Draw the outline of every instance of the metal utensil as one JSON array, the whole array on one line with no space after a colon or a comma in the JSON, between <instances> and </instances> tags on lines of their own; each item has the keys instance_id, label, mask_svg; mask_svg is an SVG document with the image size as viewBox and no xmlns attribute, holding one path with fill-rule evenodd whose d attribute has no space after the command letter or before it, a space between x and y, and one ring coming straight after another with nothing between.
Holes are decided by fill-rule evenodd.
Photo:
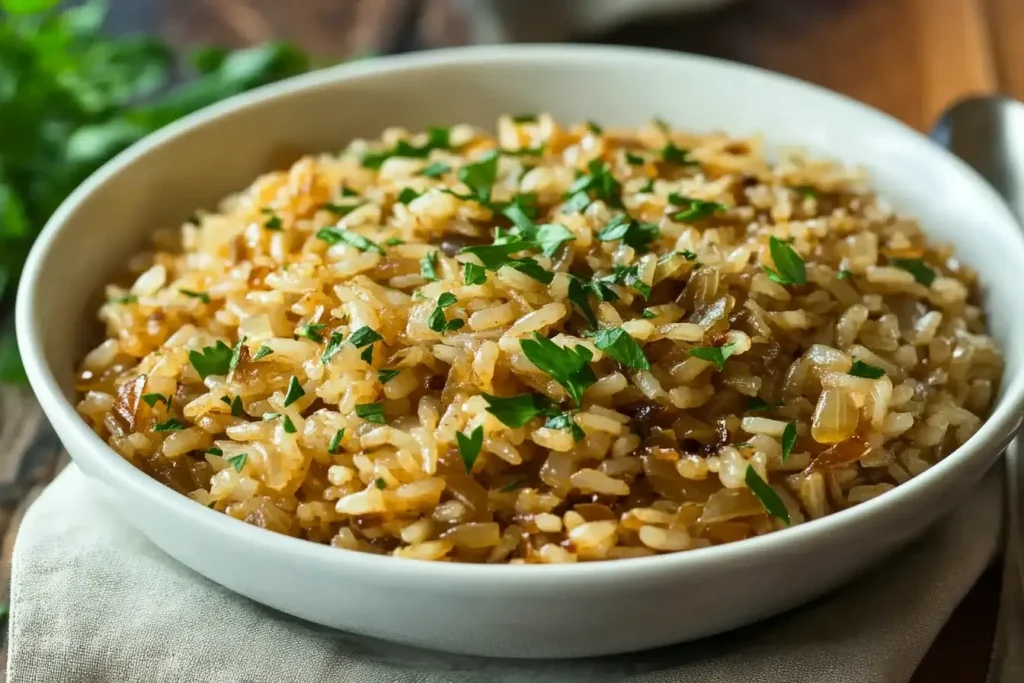
<instances>
[{"instance_id":1,"label":"metal utensil","mask_svg":"<svg viewBox=\"0 0 1024 683\"><path fill-rule=\"evenodd\" d=\"M932 132L932 138L959 156L987 179L1004 198L1024 226L1024 104L1004 97L974 97L957 102L941 116ZM1006 542L1003 570L1003 580L994 645L987 682L992 683L1019 683L1024 680L1024 552L1021 523L1021 502L1024 498L1024 468L1022 464L1019 443L1015 441L1005 453L1006 479Z\"/></svg>"}]
</instances>

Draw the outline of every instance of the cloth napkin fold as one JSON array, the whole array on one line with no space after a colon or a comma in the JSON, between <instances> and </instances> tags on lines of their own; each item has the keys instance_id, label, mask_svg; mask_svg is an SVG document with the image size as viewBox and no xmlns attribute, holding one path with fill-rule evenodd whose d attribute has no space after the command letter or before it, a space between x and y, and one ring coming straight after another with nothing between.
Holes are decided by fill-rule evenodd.
<instances>
[{"instance_id":1,"label":"cloth napkin fold","mask_svg":"<svg viewBox=\"0 0 1024 683\"><path fill-rule=\"evenodd\" d=\"M103 485L90 481L72 464L44 492L26 515L14 550L8 682L271 683L484 683L678 683L694 681L716 683L897 683L907 681L950 614L995 555L998 546L1002 494L1000 466L925 537L882 566L826 598L766 622L695 643L611 658L547 662L495 660L433 653L324 629L282 615L231 593L172 560L113 512Z\"/></svg>"}]
</instances>

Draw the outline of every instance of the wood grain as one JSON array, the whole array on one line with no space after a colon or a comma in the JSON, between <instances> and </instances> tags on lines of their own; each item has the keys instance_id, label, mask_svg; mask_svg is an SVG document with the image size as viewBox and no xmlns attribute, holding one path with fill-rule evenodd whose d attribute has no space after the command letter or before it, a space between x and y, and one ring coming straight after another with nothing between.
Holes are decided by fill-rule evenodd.
<instances>
[{"instance_id":1,"label":"wood grain","mask_svg":"<svg viewBox=\"0 0 1024 683\"><path fill-rule=\"evenodd\" d=\"M945 107L964 95L1000 91L1024 98L1024 0L748 0L711 13L667 19L623 27L604 35L580 37L588 41L649 46L706 54L765 67L837 90L889 113L924 131ZM392 44L398 29L396 19L408 2L422 2L421 37L427 46L458 45L473 39L453 0L305 0L291 4L275 0L113 0L112 27L121 32L158 32L181 49L210 42L238 47L273 39L292 40L325 62L354 56ZM39 490L67 462L30 394L22 389L0 388L0 532L3 538L0 563L0 601L7 598L11 549L22 514ZM912 683L970 683L983 680L991 641L999 588L999 571L989 571L960 606L921 665Z\"/></svg>"}]
</instances>

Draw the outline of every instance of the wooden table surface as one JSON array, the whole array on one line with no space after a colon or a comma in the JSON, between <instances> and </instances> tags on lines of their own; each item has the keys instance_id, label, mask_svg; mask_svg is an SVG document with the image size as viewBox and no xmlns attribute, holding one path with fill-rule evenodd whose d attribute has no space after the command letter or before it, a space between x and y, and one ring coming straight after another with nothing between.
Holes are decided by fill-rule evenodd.
<instances>
[{"instance_id":1,"label":"wooden table surface","mask_svg":"<svg viewBox=\"0 0 1024 683\"><path fill-rule=\"evenodd\" d=\"M887 112L924 131L948 104L965 95L1001 91L1024 100L1024 41L1016 39L1024 29L1024 0L745 0L720 11L624 28L592 40L620 44L645 45L701 53L763 66L837 90ZM240 46L275 38L290 39L317 55L338 58L364 53L392 42L396 31L395 20L406 0L112 0L111 31L157 31L181 48L211 42ZM6 600L11 552L20 517L40 490L67 462L27 389L2 388L0 394L0 527L3 533L0 600ZM979 683L983 680L991 645L999 586L998 571L987 572L961 605L920 667L912 683ZM432 46L464 43L467 32L447 0L427 0L420 27L425 43Z\"/></svg>"}]
</instances>

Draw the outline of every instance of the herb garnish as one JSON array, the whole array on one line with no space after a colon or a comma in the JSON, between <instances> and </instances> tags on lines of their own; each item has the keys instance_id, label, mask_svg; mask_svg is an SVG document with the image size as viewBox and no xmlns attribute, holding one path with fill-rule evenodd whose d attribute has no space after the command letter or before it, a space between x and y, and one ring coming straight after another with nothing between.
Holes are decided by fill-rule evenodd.
<instances>
[{"instance_id":1,"label":"herb garnish","mask_svg":"<svg viewBox=\"0 0 1024 683\"><path fill-rule=\"evenodd\" d=\"M791 523L789 513L781 499L768 483L764 481L752 466L749 464L744 478L748 487L761 503L768 514L782 520L788 527Z\"/></svg>"},{"instance_id":2,"label":"herb garnish","mask_svg":"<svg viewBox=\"0 0 1024 683\"><path fill-rule=\"evenodd\" d=\"M651 289L639 276L639 265L631 266L615 266L611 274L594 279L589 286L591 290L600 300L613 302L618 300L618 295L607 285L614 284L623 284L634 289L646 300L650 295Z\"/></svg>"},{"instance_id":3,"label":"herb garnish","mask_svg":"<svg viewBox=\"0 0 1024 683\"><path fill-rule=\"evenodd\" d=\"M645 309L641 314L641 318L646 319L653 319L657 317L657 314L653 311L649 309Z\"/></svg>"},{"instance_id":4,"label":"herb garnish","mask_svg":"<svg viewBox=\"0 0 1024 683\"><path fill-rule=\"evenodd\" d=\"M487 278L486 271L482 266L469 262L464 262L463 278L466 285L479 285L485 283Z\"/></svg>"},{"instance_id":5,"label":"herb garnish","mask_svg":"<svg viewBox=\"0 0 1024 683\"><path fill-rule=\"evenodd\" d=\"M515 491L519 485L523 483L523 479L516 479L511 481L501 488L498 492L505 493L509 493Z\"/></svg>"},{"instance_id":6,"label":"herb garnish","mask_svg":"<svg viewBox=\"0 0 1024 683\"><path fill-rule=\"evenodd\" d=\"M878 379L885 375L885 370L879 367L871 365L859 360L854 361L848 374L857 377L872 379Z\"/></svg>"},{"instance_id":7,"label":"herb garnish","mask_svg":"<svg viewBox=\"0 0 1024 683\"><path fill-rule=\"evenodd\" d=\"M377 424L385 424L386 422L381 403L368 403L366 404L356 404L355 411L357 416L369 422Z\"/></svg>"},{"instance_id":8,"label":"herb garnish","mask_svg":"<svg viewBox=\"0 0 1024 683\"><path fill-rule=\"evenodd\" d=\"M553 273L544 270L536 260L528 257L518 258L512 258L511 254L527 250L532 247L533 243L523 241L518 239L506 243L466 247L460 250L459 254L466 253L477 255L486 270L497 271L503 266L508 266L533 278L545 284L550 284L554 277Z\"/></svg>"},{"instance_id":9,"label":"herb garnish","mask_svg":"<svg viewBox=\"0 0 1024 683\"><path fill-rule=\"evenodd\" d=\"M489 204L492 188L497 176L498 158L498 153L492 150L482 155L478 161L464 166L458 171L458 177L470 190L472 194L480 203Z\"/></svg>"},{"instance_id":10,"label":"herb garnish","mask_svg":"<svg viewBox=\"0 0 1024 683\"><path fill-rule=\"evenodd\" d=\"M178 431L186 429L186 426L174 418L172 418L162 423L156 424L153 429L154 432L163 432Z\"/></svg>"},{"instance_id":11,"label":"herb garnish","mask_svg":"<svg viewBox=\"0 0 1024 683\"><path fill-rule=\"evenodd\" d=\"M319 230L316 235L316 238L327 243L332 246L340 243L344 243L361 251L373 251L383 254L383 249L377 244L363 236L345 229L337 227L327 227Z\"/></svg>"},{"instance_id":12,"label":"herb garnish","mask_svg":"<svg viewBox=\"0 0 1024 683\"><path fill-rule=\"evenodd\" d=\"M323 341L323 336L319 333L327 327L327 325L322 323L318 323L314 324L306 324L299 327L296 331L297 336L303 337L312 341L319 343Z\"/></svg>"},{"instance_id":13,"label":"herb garnish","mask_svg":"<svg viewBox=\"0 0 1024 683\"><path fill-rule=\"evenodd\" d=\"M631 153L627 151L624 154L625 161L630 165L634 165L636 166L643 165L646 161L644 157Z\"/></svg>"},{"instance_id":14,"label":"herb garnish","mask_svg":"<svg viewBox=\"0 0 1024 683\"><path fill-rule=\"evenodd\" d=\"M782 436L781 443L782 448L781 457L782 462L786 461L796 443L797 437L797 430L795 422L789 422L784 429Z\"/></svg>"},{"instance_id":15,"label":"herb garnish","mask_svg":"<svg viewBox=\"0 0 1024 683\"><path fill-rule=\"evenodd\" d=\"M568 297L571 302L576 305L580 312L585 317L590 328L596 329L598 323L594 312L589 302L586 286L576 276L570 276L570 280L568 288Z\"/></svg>"},{"instance_id":16,"label":"herb garnish","mask_svg":"<svg viewBox=\"0 0 1024 683\"><path fill-rule=\"evenodd\" d=\"M673 214L673 220L683 222L695 221L707 218L715 214L714 212L728 210L725 205L715 202L711 202L692 198L681 195L677 193L671 193L668 199L674 205L681 207L683 211Z\"/></svg>"},{"instance_id":17,"label":"herb garnish","mask_svg":"<svg viewBox=\"0 0 1024 683\"><path fill-rule=\"evenodd\" d=\"M451 167L444 163L440 162L434 162L420 171L419 175L432 178L438 178L451 171Z\"/></svg>"},{"instance_id":18,"label":"herb garnish","mask_svg":"<svg viewBox=\"0 0 1024 683\"><path fill-rule=\"evenodd\" d=\"M770 253L777 270L773 270L764 265L764 269L769 279L779 284L786 285L804 285L807 281L805 263L792 246L772 235L769 240Z\"/></svg>"},{"instance_id":19,"label":"herb garnish","mask_svg":"<svg viewBox=\"0 0 1024 683\"><path fill-rule=\"evenodd\" d=\"M218 340L214 347L205 347L200 351L192 351L188 354L192 365L203 380L212 375L225 375L229 374L233 353L232 348L227 346L224 342Z\"/></svg>"},{"instance_id":20,"label":"herb garnish","mask_svg":"<svg viewBox=\"0 0 1024 683\"><path fill-rule=\"evenodd\" d=\"M606 165L600 159L593 159L588 164L589 175L585 174L577 178L567 192L567 196L571 197L581 192L590 192L595 198L603 200L608 206L618 208L622 207L621 198L622 187Z\"/></svg>"},{"instance_id":21,"label":"herb garnish","mask_svg":"<svg viewBox=\"0 0 1024 683\"><path fill-rule=\"evenodd\" d=\"M747 404L747 412L765 412L781 406L783 404L772 404L767 402L760 398L755 396L748 399Z\"/></svg>"},{"instance_id":22,"label":"herb garnish","mask_svg":"<svg viewBox=\"0 0 1024 683\"><path fill-rule=\"evenodd\" d=\"M247 336L243 336L238 342L233 349L232 352L228 367L229 371L234 371L241 361L243 348L247 340Z\"/></svg>"},{"instance_id":23,"label":"herb garnish","mask_svg":"<svg viewBox=\"0 0 1024 683\"><path fill-rule=\"evenodd\" d=\"M107 302L116 305L122 305L133 304L138 302L138 295L127 295L120 297L111 299Z\"/></svg>"},{"instance_id":24,"label":"herb garnish","mask_svg":"<svg viewBox=\"0 0 1024 683\"><path fill-rule=\"evenodd\" d=\"M895 266L911 273L916 281L926 287L930 287L937 276L936 271L931 268L921 259L914 259L894 258L889 261Z\"/></svg>"},{"instance_id":25,"label":"herb garnish","mask_svg":"<svg viewBox=\"0 0 1024 683\"><path fill-rule=\"evenodd\" d=\"M251 360L255 362L260 360L263 358L272 354L273 350L265 345L261 345L257 351L252 357Z\"/></svg>"},{"instance_id":26,"label":"herb garnish","mask_svg":"<svg viewBox=\"0 0 1024 683\"><path fill-rule=\"evenodd\" d=\"M378 378L381 384L385 384L399 375L401 371L397 369L382 369L378 371Z\"/></svg>"},{"instance_id":27,"label":"herb garnish","mask_svg":"<svg viewBox=\"0 0 1024 683\"><path fill-rule=\"evenodd\" d=\"M568 430L576 443L585 439L585 433L574 420L572 412L563 412L551 417L545 422L544 426L551 429Z\"/></svg>"},{"instance_id":28,"label":"herb garnish","mask_svg":"<svg viewBox=\"0 0 1024 683\"><path fill-rule=\"evenodd\" d=\"M326 211L328 211L340 217L344 217L364 204L360 203L345 205L341 205L333 203L325 203L321 208Z\"/></svg>"},{"instance_id":29,"label":"herb garnish","mask_svg":"<svg viewBox=\"0 0 1024 683\"><path fill-rule=\"evenodd\" d=\"M593 357L592 352L584 346L576 346L572 348L563 348L538 333L533 332L533 339L521 339L520 346L526 356L534 365L547 374L565 389L576 405L581 405L583 391L597 380L589 364Z\"/></svg>"},{"instance_id":30,"label":"herb garnish","mask_svg":"<svg viewBox=\"0 0 1024 683\"><path fill-rule=\"evenodd\" d=\"M558 412L549 399L540 395L525 393L510 397L498 397L485 393L481 393L488 405L487 411L508 427L515 428L522 427L537 416L553 416Z\"/></svg>"},{"instance_id":31,"label":"herb garnish","mask_svg":"<svg viewBox=\"0 0 1024 683\"><path fill-rule=\"evenodd\" d=\"M538 120L538 116L535 114L521 114L517 115L513 115L511 118L514 123L519 124L525 124L536 123Z\"/></svg>"},{"instance_id":32,"label":"herb garnish","mask_svg":"<svg viewBox=\"0 0 1024 683\"><path fill-rule=\"evenodd\" d=\"M447 320L443 310L457 303L457 298L452 294L447 292L440 295L437 301L437 305L428 320L428 327L433 331L443 334L450 331L455 331L462 328L466 322L460 319Z\"/></svg>"},{"instance_id":33,"label":"herb garnish","mask_svg":"<svg viewBox=\"0 0 1024 683\"><path fill-rule=\"evenodd\" d=\"M420 259L420 267L421 277L428 281L436 281L439 279L436 271L438 255L437 250L429 252Z\"/></svg>"},{"instance_id":34,"label":"herb garnish","mask_svg":"<svg viewBox=\"0 0 1024 683\"><path fill-rule=\"evenodd\" d=\"M718 347L699 347L690 350L688 355L713 363L718 371L722 371L726 361L732 354L736 347L736 343L731 343Z\"/></svg>"},{"instance_id":35,"label":"herb garnish","mask_svg":"<svg viewBox=\"0 0 1024 683\"><path fill-rule=\"evenodd\" d=\"M406 243L399 238L395 237L389 237L385 242L385 246L395 246L400 245Z\"/></svg>"},{"instance_id":36,"label":"herb garnish","mask_svg":"<svg viewBox=\"0 0 1024 683\"><path fill-rule=\"evenodd\" d=\"M563 205L562 209L563 213L570 214L583 212L589 206L592 201L589 196L585 191L580 191L570 196Z\"/></svg>"},{"instance_id":37,"label":"herb garnish","mask_svg":"<svg viewBox=\"0 0 1024 683\"><path fill-rule=\"evenodd\" d=\"M358 329L350 336L349 341L357 348L361 348L368 345L383 340L382 336L374 330L366 325Z\"/></svg>"},{"instance_id":38,"label":"herb garnish","mask_svg":"<svg viewBox=\"0 0 1024 683\"><path fill-rule=\"evenodd\" d=\"M289 416L271 412L272 413L264 413L262 417L263 421L269 421L281 417L283 417L282 425L285 432L292 434L298 432L293 422L290 420Z\"/></svg>"},{"instance_id":39,"label":"herb garnish","mask_svg":"<svg viewBox=\"0 0 1024 683\"><path fill-rule=\"evenodd\" d=\"M451 148L449 134L449 129L440 127L430 127L427 132L428 136L427 142L421 146L414 145L405 140L399 140L393 148L365 154L362 159L362 167L370 169L379 169L387 159L393 157L416 158L426 158L434 149L446 150Z\"/></svg>"},{"instance_id":40,"label":"herb garnish","mask_svg":"<svg viewBox=\"0 0 1024 683\"><path fill-rule=\"evenodd\" d=\"M597 235L598 241L614 241L619 240L639 252L646 252L648 249L647 245L658 238L660 232L658 226L652 223L644 223L636 220L625 213L612 219Z\"/></svg>"},{"instance_id":41,"label":"herb garnish","mask_svg":"<svg viewBox=\"0 0 1024 683\"><path fill-rule=\"evenodd\" d=\"M407 187L401 190L396 199L397 204L398 203L407 205L422 195L411 188Z\"/></svg>"},{"instance_id":42,"label":"herb garnish","mask_svg":"<svg viewBox=\"0 0 1024 683\"><path fill-rule=\"evenodd\" d=\"M607 328L599 331L594 338L594 345L615 360L630 368L642 370L650 370L650 365L641 346L622 328Z\"/></svg>"},{"instance_id":43,"label":"herb garnish","mask_svg":"<svg viewBox=\"0 0 1024 683\"><path fill-rule=\"evenodd\" d=\"M841 269L836 275L836 279L841 280L849 279L853 277L853 273L850 271L845 269Z\"/></svg>"},{"instance_id":44,"label":"herb garnish","mask_svg":"<svg viewBox=\"0 0 1024 683\"><path fill-rule=\"evenodd\" d=\"M461 432L457 432L456 436L460 457L465 467L467 474L471 474L474 465L480 453L483 442L483 430L482 426L477 426L468 437Z\"/></svg>"},{"instance_id":45,"label":"herb garnish","mask_svg":"<svg viewBox=\"0 0 1024 683\"><path fill-rule=\"evenodd\" d=\"M377 489L382 490L387 489L387 481L382 478L375 478L375 485Z\"/></svg>"},{"instance_id":46,"label":"herb garnish","mask_svg":"<svg viewBox=\"0 0 1024 683\"><path fill-rule=\"evenodd\" d=\"M343 343L343 335L339 332L333 332L322 354L321 361L322 365L327 365L338 353Z\"/></svg>"},{"instance_id":47,"label":"herb garnish","mask_svg":"<svg viewBox=\"0 0 1024 683\"><path fill-rule=\"evenodd\" d=\"M329 443L328 450L328 454L337 454L339 450L345 431L345 427L337 430Z\"/></svg>"},{"instance_id":48,"label":"herb garnish","mask_svg":"<svg viewBox=\"0 0 1024 683\"><path fill-rule=\"evenodd\" d=\"M246 453L242 453L227 459L227 461L237 472L241 472L243 468L247 461L247 457L248 457Z\"/></svg>"},{"instance_id":49,"label":"herb garnish","mask_svg":"<svg viewBox=\"0 0 1024 683\"><path fill-rule=\"evenodd\" d=\"M700 165L696 160L689 158L690 151L676 146L671 142L667 142L662 149L662 157L665 162L680 165Z\"/></svg>"},{"instance_id":50,"label":"herb garnish","mask_svg":"<svg viewBox=\"0 0 1024 683\"><path fill-rule=\"evenodd\" d=\"M161 394L153 393L150 393L141 395L141 399L151 408L155 408L156 403L162 402L169 406L169 399Z\"/></svg>"},{"instance_id":51,"label":"herb garnish","mask_svg":"<svg viewBox=\"0 0 1024 683\"><path fill-rule=\"evenodd\" d=\"M292 376L289 383L286 396L285 398L284 407L288 407L303 397L306 393L303 388L297 377Z\"/></svg>"},{"instance_id":52,"label":"herb garnish","mask_svg":"<svg viewBox=\"0 0 1024 683\"><path fill-rule=\"evenodd\" d=\"M277 215L270 215L263 224L266 229L273 230L282 230L282 219Z\"/></svg>"},{"instance_id":53,"label":"herb garnish","mask_svg":"<svg viewBox=\"0 0 1024 683\"><path fill-rule=\"evenodd\" d=\"M204 304L210 304L211 300L210 295L206 292L195 291L186 289L180 289L179 291L186 296L200 300Z\"/></svg>"},{"instance_id":54,"label":"herb garnish","mask_svg":"<svg viewBox=\"0 0 1024 683\"><path fill-rule=\"evenodd\" d=\"M217 447L212 447L205 450L204 453L218 456L223 457L223 450Z\"/></svg>"}]
</instances>

